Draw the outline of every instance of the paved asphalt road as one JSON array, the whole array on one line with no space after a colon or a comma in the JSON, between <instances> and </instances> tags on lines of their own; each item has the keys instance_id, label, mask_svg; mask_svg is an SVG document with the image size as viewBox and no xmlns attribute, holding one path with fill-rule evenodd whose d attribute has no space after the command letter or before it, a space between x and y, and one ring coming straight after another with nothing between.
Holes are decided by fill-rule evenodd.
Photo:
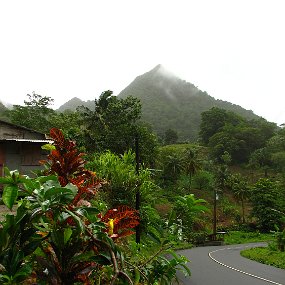
<instances>
[{"instance_id":1,"label":"paved asphalt road","mask_svg":"<svg viewBox=\"0 0 285 285\"><path fill-rule=\"evenodd\" d=\"M186 285L267 285L273 284L276 285L285 285L285 270L280 269L270 266L264 265L254 261L249 260L240 256L240 251L246 248L266 245L263 243L256 243L254 244L241 245L221 246L199 247L188 250L179 251L179 253L185 255L190 261L189 266L192 276L185 278L182 274L178 273L181 284Z\"/></svg>"}]
</instances>

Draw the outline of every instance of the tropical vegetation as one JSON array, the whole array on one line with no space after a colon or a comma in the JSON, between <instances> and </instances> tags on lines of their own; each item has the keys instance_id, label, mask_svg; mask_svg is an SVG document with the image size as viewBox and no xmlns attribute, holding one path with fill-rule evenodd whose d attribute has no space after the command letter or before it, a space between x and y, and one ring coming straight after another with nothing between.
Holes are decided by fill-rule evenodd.
<instances>
[{"instance_id":1,"label":"tropical vegetation","mask_svg":"<svg viewBox=\"0 0 285 285\"><path fill-rule=\"evenodd\" d=\"M139 99L132 97L115 97L111 91L105 91L93 103L93 107L82 106L74 110L58 112L51 109L52 98L33 93L29 95L24 106L14 106L12 110L5 110L5 116L13 123L43 132L49 130L54 143L44 147L47 157L39 171L28 176L11 169L0 180L4 188L1 202L9 209L16 208L16 213L8 213L1 223L0 232L0 276L2 284L34 284L123 284L173 284L176 278L176 270L183 269L185 274L190 274L186 258L175 253L175 249L208 243L218 231L230 233L225 235L225 243L271 240L268 250L274 251L274 256L283 254L284 249L285 167L285 132L283 128L258 117L243 117L235 112L215 107L205 110L200 116L199 138L187 143L181 143L178 127L168 126L159 138L153 131L152 127L143 121L143 108Z\"/></svg>"}]
</instances>

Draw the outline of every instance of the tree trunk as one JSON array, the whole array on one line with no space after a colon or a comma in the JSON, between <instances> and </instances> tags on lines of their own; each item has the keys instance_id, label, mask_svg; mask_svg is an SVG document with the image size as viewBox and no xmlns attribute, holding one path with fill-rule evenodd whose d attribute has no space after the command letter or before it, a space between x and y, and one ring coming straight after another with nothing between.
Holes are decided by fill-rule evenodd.
<instances>
[{"instance_id":1,"label":"tree trunk","mask_svg":"<svg viewBox=\"0 0 285 285\"><path fill-rule=\"evenodd\" d=\"M214 202L213 217L213 237L214 241L216 239L217 225L217 196L216 198L217 192L215 188L214 193Z\"/></svg>"},{"instance_id":2,"label":"tree trunk","mask_svg":"<svg viewBox=\"0 0 285 285\"><path fill-rule=\"evenodd\" d=\"M242 198L241 202L242 208L242 221L244 225L246 221L245 220L245 212L244 201Z\"/></svg>"}]
</instances>

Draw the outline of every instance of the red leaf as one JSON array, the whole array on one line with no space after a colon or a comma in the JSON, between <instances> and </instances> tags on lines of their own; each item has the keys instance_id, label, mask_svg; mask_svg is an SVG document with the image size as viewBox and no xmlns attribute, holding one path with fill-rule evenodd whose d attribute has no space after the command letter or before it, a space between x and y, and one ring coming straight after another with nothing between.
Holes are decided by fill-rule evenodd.
<instances>
[{"instance_id":1,"label":"red leaf","mask_svg":"<svg viewBox=\"0 0 285 285\"><path fill-rule=\"evenodd\" d=\"M102 221L106 223L109 227L109 221L112 220L113 222L114 227L111 232L113 232L112 233L111 237L114 238L116 234L116 238L132 234L134 233L129 229L134 228L139 224L139 216L137 211L127 206L120 206L116 209L111 209L107 211L107 212L102 219ZM109 231L108 227L107 229L106 231Z\"/></svg>"},{"instance_id":2,"label":"red leaf","mask_svg":"<svg viewBox=\"0 0 285 285\"><path fill-rule=\"evenodd\" d=\"M51 151L47 157L48 161L42 161L49 169L46 174L57 174L61 186L65 186L69 183L71 183L78 187L78 192L72 204L75 205L80 200L89 198L95 194L100 186L100 182L97 178L95 173L85 169L85 161L83 158L84 154L78 151L74 142L69 140L65 139L63 134L61 130L54 128L50 130L50 136L53 138L54 142L55 149Z\"/></svg>"},{"instance_id":3,"label":"red leaf","mask_svg":"<svg viewBox=\"0 0 285 285\"><path fill-rule=\"evenodd\" d=\"M56 128L52 128L50 131L50 135L53 139L55 142L55 144L59 145L61 147L65 146L64 145L65 139L63 134L60 130Z\"/></svg>"}]
</instances>

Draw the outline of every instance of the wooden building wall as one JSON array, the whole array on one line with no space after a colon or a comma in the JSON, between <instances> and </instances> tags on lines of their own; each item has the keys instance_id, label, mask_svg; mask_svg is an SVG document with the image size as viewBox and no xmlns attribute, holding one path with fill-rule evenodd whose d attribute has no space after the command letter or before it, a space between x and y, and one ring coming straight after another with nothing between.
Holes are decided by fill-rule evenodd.
<instances>
[{"instance_id":1,"label":"wooden building wall","mask_svg":"<svg viewBox=\"0 0 285 285\"><path fill-rule=\"evenodd\" d=\"M0 176L3 176L3 170L4 166L8 167L11 171L17 169L22 174L31 175L31 172L40 168L39 160L46 159L46 152L41 149L41 146L48 142L44 134L25 128L14 125L0 120Z\"/></svg>"}]
</instances>

